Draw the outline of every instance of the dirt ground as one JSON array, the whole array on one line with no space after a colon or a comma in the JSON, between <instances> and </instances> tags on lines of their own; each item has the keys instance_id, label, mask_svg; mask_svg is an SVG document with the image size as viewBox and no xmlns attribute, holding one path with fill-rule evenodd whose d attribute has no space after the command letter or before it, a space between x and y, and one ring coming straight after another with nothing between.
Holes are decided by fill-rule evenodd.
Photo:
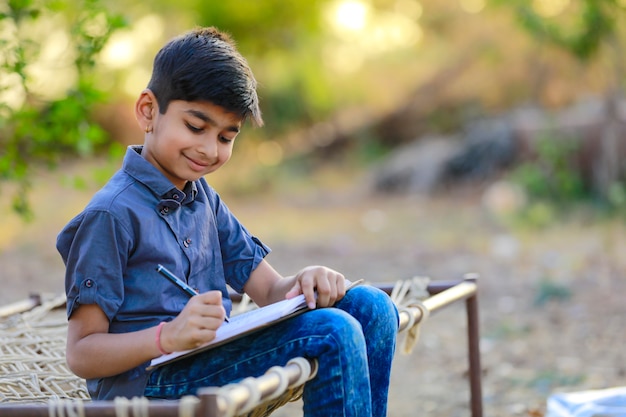
<instances>
[{"instance_id":1,"label":"dirt ground","mask_svg":"<svg viewBox=\"0 0 626 417\"><path fill-rule=\"evenodd\" d=\"M550 394L626 385L626 332L626 279L626 225L620 220L592 220L592 216L578 216L541 228L515 228L493 216L482 204L482 190L466 190L430 198L410 196L373 196L359 185L335 187L322 187L257 198L225 198L230 207L249 228L274 250L267 260L287 275L308 264L324 264L344 272L347 277L372 282L393 282L418 275L440 280L460 279L467 271L479 273L484 416L543 416ZM465 308L461 303L438 312L424 325L419 343L411 355L397 354L392 376L389 415L395 417L423 415L470 416L467 373ZM0 224L0 274L3 286L0 296L0 305L26 298L30 292L63 292L63 266L53 246L57 231L84 205L93 190L58 186L58 177L44 176L35 187L35 221L25 225L6 208ZM275 413L277 417L300 415L298 402Z\"/></svg>"}]
</instances>

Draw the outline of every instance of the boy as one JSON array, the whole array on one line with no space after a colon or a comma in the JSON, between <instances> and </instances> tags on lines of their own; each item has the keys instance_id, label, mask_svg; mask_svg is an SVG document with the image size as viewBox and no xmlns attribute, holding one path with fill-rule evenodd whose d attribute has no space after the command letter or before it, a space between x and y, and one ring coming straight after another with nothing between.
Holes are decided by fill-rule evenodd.
<instances>
[{"instance_id":1,"label":"boy","mask_svg":"<svg viewBox=\"0 0 626 417\"><path fill-rule=\"evenodd\" d=\"M57 247L65 263L68 319L67 362L72 371L86 379L93 399L140 396L152 398L174 398L195 394L199 387L224 385L249 376L259 376L272 366L283 365L294 356L318 357L320 367L317 376L304 387L305 416L385 416L391 363L394 352L398 320L397 311L385 293L366 285L347 292L342 274L321 266L306 267L292 277L282 277L264 259L270 250L242 226L203 178L229 161L235 139L246 119L262 126L254 76L228 36L213 28L199 28L170 41L155 57L152 79L135 104L136 119L145 133L143 146L129 146L122 167L74 220L58 235ZM226 285L239 292L245 292L260 306L302 294L313 310L248 336L148 372L146 368L150 360L164 353L194 348L212 340L232 308ZM162 264L199 293L191 297L155 271L158 264Z\"/></svg>"}]
</instances>

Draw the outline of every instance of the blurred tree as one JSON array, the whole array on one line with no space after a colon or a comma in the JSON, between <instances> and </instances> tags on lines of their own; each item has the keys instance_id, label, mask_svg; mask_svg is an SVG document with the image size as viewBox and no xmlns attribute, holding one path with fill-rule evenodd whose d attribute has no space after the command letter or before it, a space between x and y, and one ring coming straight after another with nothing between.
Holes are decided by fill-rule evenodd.
<instances>
[{"instance_id":1,"label":"blurred tree","mask_svg":"<svg viewBox=\"0 0 626 417\"><path fill-rule=\"evenodd\" d=\"M9 0L4 6L0 6L0 132L0 179L16 182L18 187L13 196L13 208L26 219L31 215L28 196L33 168L42 165L54 167L62 157L72 155L86 155L107 144L105 131L90 118L93 108L105 99L91 75L95 57L105 44L111 33L125 24L123 19L109 13L99 0L64 1Z\"/></svg>"},{"instance_id":2,"label":"blurred tree","mask_svg":"<svg viewBox=\"0 0 626 417\"><path fill-rule=\"evenodd\" d=\"M571 12L559 19L555 19L549 15L549 11L544 9L544 14L540 15L541 6L533 6L533 2L514 0L506 2L515 8L520 22L525 29L540 41L553 44L566 50L582 60L587 61L598 52L603 43L614 37L616 19L623 11L615 0L577 0L571 4Z\"/></svg>"},{"instance_id":3,"label":"blurred tree","mask_svg":"<svg viewBox=\"0 0 626 417\"><path fill-rule=\"evenodd\" d=\"M28 212L27 193L32 168L42 163L53 167L63 155L84 155L109 145L103 126L122 142L130 131L119 111L127 111L127 101L145 87L154 53L163 41L195 25L213 25L232 34L244 56L250 61L258 80L266 127L250 136L273 139L271 146L262 149L273 152L272 163L291 156L300 162L317 152L325 162L330 154L358 158L359 146L378 157L382 150L436 130L456 131L468 116L495 109L501 109L550 95L560 106L577 97L595 76L582 73L584 64L605 59L604 44L613 41L617 46L617 17L622 11L621 0L320 0L300 2L246 0L215 2L196 0L154 0L150 2L119 0L97 0L7 0L0 8L0 178L18 182L23 190L15 194L14 205L19 212ZM260 163L260 141L246 147L247 167ZM559 81L556 89L544 88L543 79L550 77ZM510 24L512 11L530 36ZM93 121L93 108L104 103L109 104L98 111L102 126ZM573 65L558 50L566 50L583 64ZM103 89L116 97L116 103L108 103ZM615 62L622 62L619 47L615 47ZM538 42L548 54L536 54ZM544 72L537 63L551 67ZM554 5L564 5L558 14ZM338 149L333 144L348 144Z\"/></svg>"},{"instance_id":4,"label":"blurred tree","mask_svg":"<svg viewBox=\"0 0 626 417\"><path fill-rule=\"evenodd\" d=\"M597 154L592 162L593 191L602 201L608 201L616 187L625 190L626 168L621 161L620 143L626 135L618 119L618 99L622 93L620 84L623 76L623 54L618 31L618 22L625 16L626 6L624 2L617 0L575 0L559 1L537 0L533 1L521 0L492 0L495 4L507 7L513 7L520 23L541 45L554 46L565 51L579 59L583 64L590 64L595 56L599 54L603 47L610 48L609 58L613 64L613 74L606 74L609 81L609 89L606 93L605 116Z\"/></svg>"},{"instance_id":5,"label":"blurred tree","mask_svg":"<svg viewBox=\"0 0 626 417\"><path fill-rule=\"evenodd\" d=\"M327 116L336 106L335 98L329 88L330 74L325 70L322 55L324 45L323 14L324 6L332 2L328 0L318 0L298 2L287 2L280 0L246 0L215 2L208 2L200 0L180 0L176 2L165 0L153 0L149 5L119 0L113 0L108 3L135 22L148 14L154 14L164 19L164 31L157 47L168 39L194 26L214 26L232 35L239 49L250 63L260 83L259 87L264 113L272 122L267 124L262 134L274 137L296 121L307 123Z\"/></svg>"},{"instance_id":6,"label":"blurred tree","mask_svg":"<svg viewBox=\"0 0 626 417\"><path fill-rule=\"evenodd\" d=\"M333 108L333 101L328 95L328 90L324 86L329 84L321 60L321 48L323 33L320 12L325 1L286 2L282 0L242 0L235 2L217 2L208 8L202 0L194 0L194 9L198 11L197 19L204 24L224 28L233 35L244 54L259 63L253 67L260 69L259 79L263 80L261 87L265 112L271 117L272 123L268 128L270 134L282 131L295 120L307 124L325 117ZM265 88L266 83L271 83L271 88Z\"/></svg>"}]
</instances>

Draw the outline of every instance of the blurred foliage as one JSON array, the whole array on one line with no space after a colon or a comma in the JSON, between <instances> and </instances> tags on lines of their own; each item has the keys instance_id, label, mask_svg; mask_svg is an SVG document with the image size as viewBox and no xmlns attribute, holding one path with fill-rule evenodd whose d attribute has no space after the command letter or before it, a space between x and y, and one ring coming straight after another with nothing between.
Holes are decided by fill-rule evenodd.
<instances>
[{"instance_id":1,"label":"blurred foliage","mask_svg":"<svg viewBox=\"0 0 626 417\"><path fill-rule=\"evenodd\" d=\"M520 0L492 0L493 4L514 9L518 23L541 45L555 47L573 56L587 66L608 46L609 52L605 58L611 63L614 71L614 78L606 71L604 75L608 82L605 92L607 106L618 94L624 76L621 72L623 55L619 35L619 24L623 21L626 4L620 0L585 0L558 2L543 2ZM533 201L526 213L531 223L537 218L542 222L554 216L553 209L548 205L555 204L561 209L568 204L584 201L594 201L609 211L622 210L625 205L626 184L620 169L616 170L600 182L590 183L583 180L583 166L575 159L581 155L578 148L581 143L575 138L545 137L537 143L537 159L524 162L513 171L512 177L525 187ZM607 153L600 151L601 157L592 162L591 170L601 170L600 166L609 164ZM600 150L607 145L607 136L598 137ZM570 5L562 10L550 9L551 5ZM607 111L607 119L616 117Z\"/></svg>"},{"instance_id":2,"label":"blurred foliage","mask_svg":"<svg viewBox=\"0 0 626 417\"><path fill-rule=\"evenodd\" d=\"M584 184L577 158L579 154L579 141L574 138L565 137L561 138L552 136L546 136L538 140L535 147L536 157L517 166L511 173L512 180L521 185L527 192L531 198L546 200L562 205L588 198L592 191Z\"/></svg>"},{"instance_id":3,"label":"blurred foliage","mask_svg":"<svg viewBox=\"0 0 626 417\"><path fill-rule=\"evenodd\" d=\"M27 189L33 166L56 166L64 155L84 156L109 147L112 139L123 144L141 139L122 112L130 110L130 103L147 83L154 52L168 39L195 25L215 26L231 34L256 74L266 126L246 134L246 147L237 150L233 162L238 159L242 168L229 174L260 177L254 167L261 165L268 184L281 163L290 173L309 173L314 165L306 156L316 150L327 149L320 159L332 159L332 140L350 135L356 138L340 161L366 165L388 151L389 137L399 136L401 125L411 138L438 130L453 130L467 120L468 111L475 116L529 101L558 107L590 91L600 91L614 80L603 81L603 43L619 38L624 6L620 0L445 0L314 0L303 2L245 0L214 2L195 0L155 0L148 2L118 0L10 0L0 7L1 80L0 96L17 87L23 101L17 105L0 101L0 178L19 182L22 190L15 195L15 210L28 213ZM67 53L63 65L52 68L58 80L73 81L59 95L41 94L42 88L34 88L34 68L46 64L48 49L43 46L49 31L50 39L60 31L66 34ZM576 195L578 188L574 175L562 166L547 167L553 160L536 167L523 167L518 174L541 194L564 185L563 195ZM419 112L378 129L372 126L401 108ZM278 156L261 160L261 143L271 140ZM537 5L555 3L568 4L560 14L549 15ZM609 196L617 202L626 200L623 187L614 186ZM548 184L540 184L546 168L562 175ZM454 65L463 69L432 84L432 80ZM559 48L577 58L579 65L553 52ZM537 52L537 45L555 45L547 54ZM515 17L524 31L510 25ZM323 123L332 129L314 129ZM465 53L467 62L458 58Z\"/></svg>"},{"instance_id":4,"label":"blurred foliage","mask_svg":"<svg viewBox=\"0 0 626 417\"><path fill-rule=\"evenodd\" d=\"M543 278L539 283L535 293L534 304L536 306L543 306L552 301L564 302L570 300L572 296L572 290L567 285L556 282L549 278Z\"/></svg>"},{"instance_id":5,"label":"blurred foliage","mask_svg":"<svg viewBox=\"0 0 626 417\"><path fill-rule=\"evenodd\" d=\"M113 31L125 25L124 20L118 16L110 15L98 0L83 0L79 6L73 1L56 0L43 3L33 0L9 0L5 10L0 11L0 23L5 35L1 40L0 74L7 78L17 75L14 85L3 85L0 92L5 93L10 89L13 93L21 96L23 104L19 106L11 106L4 101L0 102L0 178L16 181L20 187L13 197L13 208L25 218L30 216L28 193L32 170L40 165L55 167L63 156L73 155L85 156L107 143L107 134L92 118L92 112L96 106L104 101L105 96L91 76L96 57ZM77 75L75 84L60 97L51 99L40 96L31 89L31 74L28 70L28 65L42 58L41 41L30 36L32 27L40 20L50 19L50 13L62 13L68 20L70 38L67 46L74 49L73 59L64 71L75 71Z\"/></svg>"},{"instance_id":6,"label":"blurred foliage","mask_svg":"<svg viewBox=\"0 0 626 417\"><path fill-rule=\"evenodd\" d=\"M520 23L527 31L541 42L548 43L560 47L576 56L582 60L589 60L609 38L613 38L618 17L623 14L623 6L616 0L580 0L573 2L568 13L559 19L548 18L539 14L534 2L526 0L494 0L493 2L505 7L513 7Z\"/></svg>"},{"instance_id":7,"label":"blurred foliage","mask_svg":"<svg viewBox=\"0 0 626 417\"><path fill-rule=\"evenodd\" d=\"M544 227L552 223L559 216L569 209L575 208L581 204L591 203L600 214L606 215L621 214L626 206L626 188L623 181L617 180L612 182L606 196L600 195L589 179L583 178L584 169L580 160L585 155L580 149L581 141L575 137L548 135L536 141L535 156L516 165L508 174L509 179L523 188L528 198L528 205L517 214L516 220L525 226Z\"/></svg>"},{"instance_id":8,"label":"blurred foliage","mask_svg":"<svg viewBox=\"0 0 626 417\"><path fill-rule=\"evenodd\" d=\"M320 43L323 32L319 12L322 1L286 2L282 0L248 0L213 2L210 7L203 0L188 0L189 8L196 11L194 18L198 24L217 26L232 34L243 54L250 60L259 80L264 112L273 122L266 127L268 136L281 132L296 121L303 124L308 124L327 117L333 109L334 101L324 86L328 80L320 65Z\"/></svg>"}]
</instances>

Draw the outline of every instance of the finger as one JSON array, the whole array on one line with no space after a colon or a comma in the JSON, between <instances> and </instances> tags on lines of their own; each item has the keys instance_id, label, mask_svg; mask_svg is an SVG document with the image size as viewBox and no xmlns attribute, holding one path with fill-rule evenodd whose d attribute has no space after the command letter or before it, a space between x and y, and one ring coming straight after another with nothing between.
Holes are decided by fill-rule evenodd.
<instances>
[{"instance_id":1,"label":"finger","mask_svg":"<svg viewBox=\"0 0 626 417\"><path fill-rule=\"evenodd\" d=\"M203 309L188 316L184 325L187 330L192 331L198 329L205 329L216 330L221 325L224 320L224 312L222 308L218 306L203 307Z\"/></svg>"},{"instance_id":2,"label":"finger","mask_svg":"<svg viewBox=\"0 0 626 417\"><path fill-rule=\"evenodd\" d=\"M226 314L221 298L217 300L217 303L207 303L207 301L214 301L210 299L203 298L201 293L196 300L192 299L189 302L185 307L181 316L193 326L198 328L202 328L206 326L204 323L210 319L215 319L219 322L217 326L210 326L216 328L225 320Z\"/></svg>"},{"instance_id":3,"label":"finger","mask_svg":"<svg viewBox=\"0 0 626 417\"><path fill-rule=\"evenodd\" d=\"M333 301L333 305L339 301L345 296L346 292L346 280L344 276L340 273L336 273L335 277L336 291L336 296L334 300Z\"/></svg>"},{"instance_id":4,"label":"finger","mask_svg":"<svg viewBox=\"0 0 626 417\"><path fill-rule=\"evenodd\" d=\"M196 296L195 297L199 298L203 303L208 304L221 304L222 302L222 295L221 291L215 290L211 290L213 291L208 291L204 293L200 294Z\"/></svg>"},{"instance_id":5,"label":"finger","mask_svg":"<svg viewBox=\"0 0 626 417\"><path fill-rule=\"evenodd\" d=\"M330 305L331 301L336 295L336 290L337 289L333 290L333 286L330 280L325 276L321 276L323 277L318 278L316 287L317 291L317 305L321 307L326 307Z\"/></svg>"},{"instance_id":6,"label":"finger","mask_svg":"<svg viewBox=\"0 0 626 417\"><path fill-rule=\"evenodd\" d=\"M285 294L285 298L288 299L295 297L301 294L301 287L298 281L296 281L295 285Z\"/></svg>"},{"instance_id":7,"label":"finger","mask_svg":"<svg viewBox=\"0 0 626 417\"><path fill-rule=\"evenodd\" d=\"M226 316L226 312L222 304L217 305L205 305L202 311L201 319L202 319L201 324L208 326L211 328L215 329L221 325L224 320ZM216 323L212 323L214 319Z\"/></svg>"},{"instance_id":8,"label":"finger","mask_svg":"<svg viewBox=\"0 0 626 417\"><path fill-rule=\"evenodd\" d=\"M198 347L204 344L212 341L216 336L216 330L209 328L204 328L200 329L196 329L191 332L188 343L190 345L193 347Z\"/></svg>"},{"instance_id":9,"label":"finger","mask_svg":"<svg viewBox=\"0 0 626 417\"><path fill-rule=\"evenodd\" d=\"M298 279L301 289L302 294L304 294L307 304L310 309L315 309L316 305L316 301L315 286L314 277L306 275L304 275Z\"/></svg>"},{"instance_id":10,"label":"finger","mask_svg":"<svg viewBox=\"0 0 626 417\"><path fill-rule=\"evenodd\" d=\"M336 301L339 301L345 295L346 291L346 282L345 278L342 274L338 274L337 281L337 297Z\"/></svg>"}]
</instances>

